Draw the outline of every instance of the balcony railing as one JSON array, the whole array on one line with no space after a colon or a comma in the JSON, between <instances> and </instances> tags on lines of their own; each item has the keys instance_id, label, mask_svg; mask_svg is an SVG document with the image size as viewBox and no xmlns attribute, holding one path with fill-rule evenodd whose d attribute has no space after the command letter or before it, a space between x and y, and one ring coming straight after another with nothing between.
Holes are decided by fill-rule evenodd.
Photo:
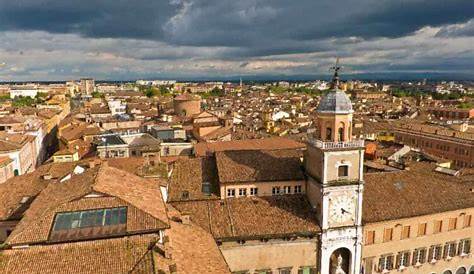
<instances>
[{"instance_id":1,"label":"balcony railing","mask_svg":"<svg viewBox=\"0 0 474 274\"><path fill-rule=\"evenodd\" d=\"M309 143L316 147L323 149L334 149L355 148L359 148L364 147L364 140L353 140L349 141L335 142L323 141L312 138L308 140Z\"/></svg>"}]
</instances>

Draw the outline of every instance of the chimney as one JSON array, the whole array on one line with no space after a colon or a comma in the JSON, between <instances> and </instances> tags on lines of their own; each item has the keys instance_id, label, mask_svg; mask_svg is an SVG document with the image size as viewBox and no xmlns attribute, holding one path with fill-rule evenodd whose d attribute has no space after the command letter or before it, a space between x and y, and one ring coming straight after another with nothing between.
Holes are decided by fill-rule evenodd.
<instances>
[{"instance_id":1,"label":"chimney","mask_svg":"<svg viewBox=\"0 0 474 274\"><path fill-rule=\"evenodd\" d=\"M182 214L181 217L182 223L186 225L190 225L191 221L191 216L188 214Z\"/></svg>"},{"instance_id":2,"label":"chimney","mask_svg":"<svg viewBox=\"0 0 474 274\"><path fill-rule=\"evenodd\" d=\"M91 169L95 167L95 162L96 161L93 160L89 161L89 168L91 168Z\"/></svg>"}]
</instances>

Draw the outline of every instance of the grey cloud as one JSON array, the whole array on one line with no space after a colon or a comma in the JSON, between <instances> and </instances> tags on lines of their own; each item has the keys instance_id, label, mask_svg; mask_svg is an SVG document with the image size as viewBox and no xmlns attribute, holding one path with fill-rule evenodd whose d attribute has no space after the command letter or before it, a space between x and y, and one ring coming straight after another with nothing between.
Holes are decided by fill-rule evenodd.
<instances>
[{"instance_id":1,"label":"grey cloud","mask_svg":"<svg viewBox=\"0 0 474 274\"><path fill-rule=\"evenodd\" d=\"M447 26L442 27L435 36L440 37L474 37L474 20L471 20L463 24L459 24Z\"/></svg>"}]
</instances>

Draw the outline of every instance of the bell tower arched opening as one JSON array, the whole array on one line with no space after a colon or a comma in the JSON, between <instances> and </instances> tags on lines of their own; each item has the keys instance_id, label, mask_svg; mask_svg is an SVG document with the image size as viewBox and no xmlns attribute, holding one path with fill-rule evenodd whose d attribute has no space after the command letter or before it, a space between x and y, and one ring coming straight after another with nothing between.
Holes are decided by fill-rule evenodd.
<instances>
[{"instance_id":1,"label":"bell tower arched opening","mask_svg":"<svg viewBox=\"0 0 474 274\"><path fill-rule=\"evenodd\" d=\"M329 274L346 274L350 273L351 256L351 252L349 249L345 248L338 248L331 254L330 259L329 270Z\"/></svg>"}]
</instances>

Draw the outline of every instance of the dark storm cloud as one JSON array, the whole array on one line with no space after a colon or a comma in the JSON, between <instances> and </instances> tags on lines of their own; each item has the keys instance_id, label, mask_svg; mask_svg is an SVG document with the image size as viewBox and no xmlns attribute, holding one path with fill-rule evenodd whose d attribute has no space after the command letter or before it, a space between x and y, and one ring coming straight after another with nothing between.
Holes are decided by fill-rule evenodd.
<instances>
[{"instance_id":1,"label":"dark storm cloud","mask_svg":"<svg viewBox=\"0 0 474 274\"><path fill-rule=\"evenodd\" d=\"M137 38L162 41L173 44L201 46L228 46L254 48L262 54L267 54L260 48L273 49L277 53L299 49L295 45L302 40L324 39L330 37L349 37L353 36L365 38L384 37L399 37L415 31L424 26L437 26L465 22L473 17L474 7L472 0L413 0L409 1L351 0L340 1L324 0L317 1L311 0L288 1L280 0L242 0L238 1L222 0L209 1L205 0L176 0L172 1L140 0L133 1L123 0L73 0L69 1L57 0L0 0L0 30L41 30L57 33L78 33L87 37Z\"/></svg>"},{"instance_id":2,"label":"dark storm cloud","mask_svg":"<svg viewBox=\"0 0 474 274\"><path fill-rule=\"evenodd\" d=\"M122 0L71 0L67 1L59 0L0 0L0 30L23 30L27 31L40 30L55 33L77 33L87 37L117 37L149 39L159 39L162 35L162 25L181 7L177 5L170 5L167 1L139 0L130 1Z\"/></svg>"}]
</instances>

